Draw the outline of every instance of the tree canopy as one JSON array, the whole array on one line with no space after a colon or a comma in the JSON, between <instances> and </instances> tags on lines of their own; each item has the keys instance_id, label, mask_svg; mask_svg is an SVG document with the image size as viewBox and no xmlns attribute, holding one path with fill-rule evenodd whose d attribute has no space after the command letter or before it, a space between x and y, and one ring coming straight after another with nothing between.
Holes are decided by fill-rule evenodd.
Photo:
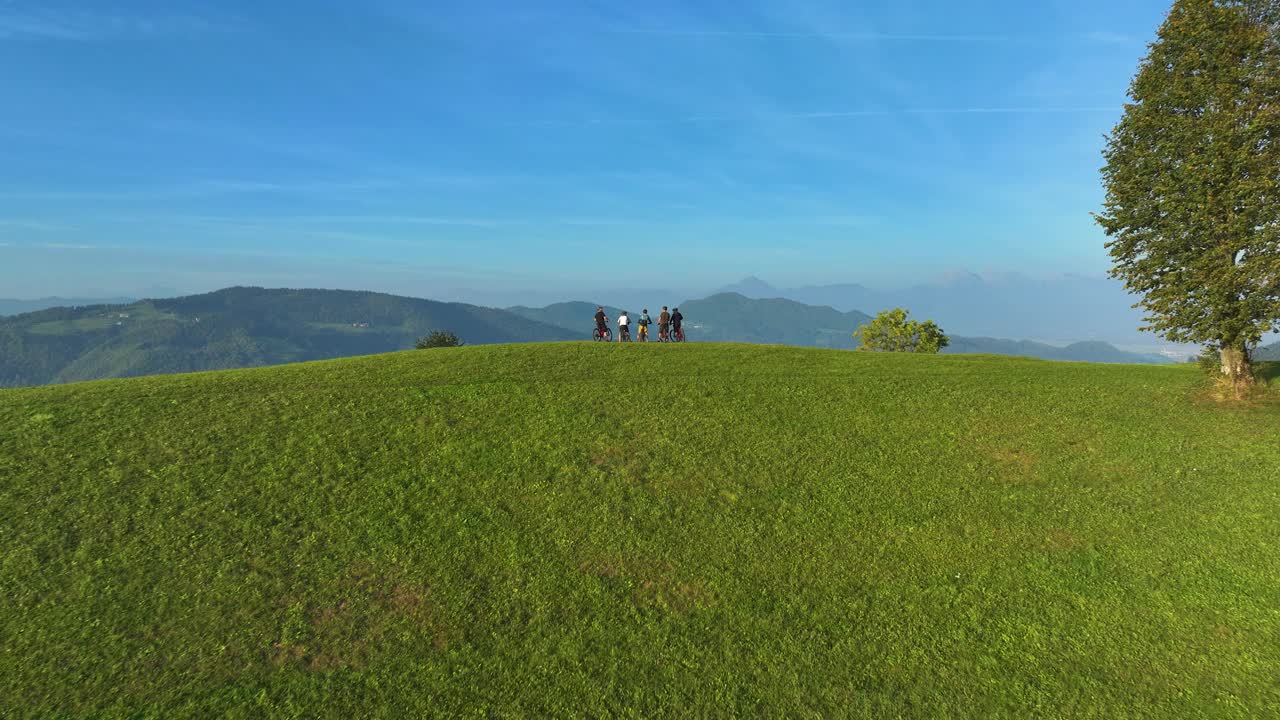
<instances>
[{"instance_id":1,"label":"tree canopy","mask_svg":"<svg viewBox=\"0 0 1280 720\"><path fill-rule=\"evenodd\" d=\"M1107 193L1103 212L1095 216L1110 238L1107 246L1114 263L1111 273L1141 298L1139 304L1146 312L1146 328L1172 341L1206 344L1221 351L1223 373L1237 385L1251 381L1248 351L1280 322L1280 36L1280 0L1177 0L1133 79L1123 117L1108 137L1103 178Z\"/></svg>"},{"instance_id":2,"label":"tree canopy","mask_svg":"<svg viewBox=\"0 0 1280 720\"><path fill-rule=\"evenodd\" d=\"M886 352L908 352L936 354L949 345L949 339L932 320L921 322L909 319L909 311L899 308L881 312L868 323L861 326L854 332L854 337L861 340L858 350Z\"/></svg>"}]
</instances>

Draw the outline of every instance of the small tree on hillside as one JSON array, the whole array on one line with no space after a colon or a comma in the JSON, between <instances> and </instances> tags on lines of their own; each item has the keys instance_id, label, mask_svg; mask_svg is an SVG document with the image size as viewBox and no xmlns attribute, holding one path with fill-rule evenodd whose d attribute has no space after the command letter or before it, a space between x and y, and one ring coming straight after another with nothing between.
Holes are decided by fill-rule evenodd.
<instances>
[{"instance_id":1,"label":"small tree on hillside","mask_svg":"<svg viewBox=\"0 0 1280 720\"><path fill-rule=\"evenodd\" d=\"M933 321L920 322L909 319L909 311L899 308L880 312L870 323L862 325L854 332L853 337L862 340L858 350L886 352L906 352L935 354L949 345L949 339Z\"/></svg>"},{"instance_id":2,"label":"small tree on hillside","mask_svg":"<svg viewBox=\"0 0 1280 720\"><path fill-rule=\"evenodd\" d=\"M1205 344L1220 354L1219 372L1238 390L1253 381L1249 352L1280 320L1280 0L1177 0L1131 85L1124 116L1108 138L1103 176L1107 192L1104 211L1095 217L1111 239L1106 245L1115 264L1111 273L1142 298L1138 304L1147 312L1146 328L1174 341Z\"/></svg>"},{"instance_id":3,"label":"small tree on hillside","mask_svg":"<svg viewBox=\"0 0 1280 720\"><path fill-rule=\"evenodd\" d=\"M464 344L457 335L451 332L437 330L432 332L416 341L416 349L423 349L445 347L459 347Z\"/></svg>"}]
</instances>

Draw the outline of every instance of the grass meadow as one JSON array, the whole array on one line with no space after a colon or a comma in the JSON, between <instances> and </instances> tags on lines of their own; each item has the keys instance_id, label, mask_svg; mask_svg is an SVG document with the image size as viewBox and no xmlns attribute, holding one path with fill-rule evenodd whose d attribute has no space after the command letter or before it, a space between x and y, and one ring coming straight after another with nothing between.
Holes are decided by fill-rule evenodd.
<instances>
[{"instance_id":1,"label":"grass meadow","mask_svg":"<svg viewBox=\"0 0 1280 720\"><path fill-rule=\"evenodd\" d=\"M1192 366L1103 366L984 356L887 355L764 346L553 343L430 350L258 369L0 390L0 715L6 717L642 717L739 716L893 718L1002 717L1126 718L1265 717L1280 713L1280 405L1268 399L1232 406L1205 399L1203 376Z\"/></svg>"}]
</instances>

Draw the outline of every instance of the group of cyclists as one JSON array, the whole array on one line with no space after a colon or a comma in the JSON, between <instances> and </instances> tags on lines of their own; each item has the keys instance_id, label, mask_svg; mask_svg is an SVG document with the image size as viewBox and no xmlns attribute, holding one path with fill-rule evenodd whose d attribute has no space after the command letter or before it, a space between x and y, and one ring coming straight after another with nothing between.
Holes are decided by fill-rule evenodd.
<instances>
[{"instance_id":1,"label":"group of cyclists","mask_svg":"<svg viewBox=\"0 0 1280 720\"><path fill-rule=\"evenodd\" d=\"M683 327L683 317L678 307L669 312L664 305L657 319L658 342L683 342L685 338ZM610 341L612 337L609 319L601 305L595 315L596 328L592 337L597 341ZM646 342L649 338L649 329L653 322L648 310L644 309L634 323L638 328L637 337L638 342ZM620 312L617 322L618 330L618 342L631 342L630 330L633 320L626 310Z\"/></svg>"}]
</instances>

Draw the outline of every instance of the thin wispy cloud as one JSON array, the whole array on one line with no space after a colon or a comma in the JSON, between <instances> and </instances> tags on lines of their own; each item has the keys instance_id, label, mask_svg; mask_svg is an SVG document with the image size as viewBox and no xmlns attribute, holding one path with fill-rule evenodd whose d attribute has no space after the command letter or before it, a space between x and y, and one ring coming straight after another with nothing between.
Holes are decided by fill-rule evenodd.
<instances>
[{"instance_id":1,"label":"thin wispy cloud","mask_svg":"<svg viewBox=\"0 0 1280 720\"><path fill-rule=\"evenodd\" d=\"M19 3L0 6L0 39L23 38L56 41L91 41L119 37L155 37L231 31L244 28L243 21L227 17L217 17L188 13L165 13L141 15L93 10L49 7L46 3L42 5Z\"/></svg>"},{"instance_id":2,"label":"thin wispy cloud","mask_svg":"<svg viewBox=\"0 0 1280 720\"><path fill-rule=\"evenodd\" d=\"M6 219L0 219L0 229L10 228L22 230L43 231L52 231L65 229L70 226L62 223L56 223L40 220Z\"/></svg>"},{"instance_id":3,"label":"thin wispy cloud","mask_svg":"<svg viewBox=\"0 0 1280 720\"><path fill-rule=\"evenodd\" d=\"M611 27L600 30L605 34L687 38L789 39L860 42L941 43L972 44L1037 44L1047 42L1130 43L1133 39L1122 34L1103 31L1077 34L1032 34L1010 35L978 34L952 34L862 31L774 31L662 28L627 28Z\"/></svg>"},{"instance_id":4,"label":"thin wispy cloud","mask_svg":"<svg viewBox=\"0 0 1280 720\"><path fill-rule=\"evenodd\" d=\"M353 239L367 236L360 233L349 233L331 229L337 227L386 227L403 226L492 228L581 227L661 227L674 225L691 226L719 226L800 225L846 227L865 226L875 222L870 216L794 213L787 215L771 215L767 217L749 217L693 214L680 218L610 217L496 217L492 218L404 215L355 214L347 215L239 216L195 215L123 215L99 217L94 220L112 224L197 227L269 233L290 229L308 232L324 230L327 236Z\"/></svg>"},{"instance_id":5,"label":"thin wispy cloud","mask_svg":"<svg viewBox=\"0 0 1280 720\"><path fill-rule=\"evenodd\" d=\"M414 215L317 215L261 216L179 215L153 215L142 214L106 216L97 219L111 223L153 225L167 224L233 227L244 227L267 230L276 230L289 226L360 225L384 225L470 227L501 227L520 224L529 224L527 220Z\"/></svg>"},{"instance_id":6,"label":"thin wispy cloud","mask_svg":"<svg viewBox=\"0 0 1280 720\"><path fill-rule=\"evenodd\" d=\"M376 178L359 178L348 180L226 180L210 179L178 180L162 185L146 185L116 190L28 190L12 188L0 188L0 199L12 200L53 201L82 200L130 200L160 198L203 198L227 195L312 195L351 194L380 191L399 186L395 180Z\"/></svg>"},{"instance_id":7,"label":"thin wispy cloud","mask_svg":"<svg viewBox=\"0 0 1280 720\"><path fill-rule=\"evenodd\" d=\"M826 111L783 113L774 113L771 117L794 119L833 119L867 117L888 117L910 115L961 115L965 114L984 115L1017 114L1067 114L1105 112L1115 112L1115 107L1086 106L1082 107L974 107L952 108L915 108L872 110ZM727 121L742 118L744 115L726 114L683 117L682 122Z\"/></svg>"},{"instance_id":8,"label":"thin wispy cloud","mask_svg":"<svg viewBox=\"0 0 1280 720\"><path fill-rule=\"evenodd\" d=\"M42 249L63 250L96 250L100 248L94 245L67 243L39 243L34 246Z\"/></svg>"},{"instance_id":9,"label":"thin wispy cloud","mask_svg":"<svg viewBox=\"0 0 1280 720\"><path fill-rule=\"evenodd\" d=\"M978 35L964 34L931 34L864 32L808 32L699 29L624 28L604 28L603 33L622 35L642 35L666 37L769 39L805 39L871 42L881 41L890 42L944 42L967 43L1017 43L1032 42L1038 39L1027 36Z\"/></svg>"},{"instance_id":10,"label":"thin wispy cloud","mask_svg":"<svg viewBox=\"0 0 1280 720\"><path fill-rule=\"evenodd\" d=\"M756 112L749 110L738 112L713 113L667 118L596 117L567 120L544 120L513 121L502 124L508 126L557 128L562 127L619 126L655 126L697 123L727 123L776 120L806 120L880 118L911 116L978 115L1065 114L1112 113L1118 109L1113 106L1063 106L1041 107L1032 106L990 107L977 106L973 107L872 109L825 111L777 112Z\"/></svg>"}]
</instances>

